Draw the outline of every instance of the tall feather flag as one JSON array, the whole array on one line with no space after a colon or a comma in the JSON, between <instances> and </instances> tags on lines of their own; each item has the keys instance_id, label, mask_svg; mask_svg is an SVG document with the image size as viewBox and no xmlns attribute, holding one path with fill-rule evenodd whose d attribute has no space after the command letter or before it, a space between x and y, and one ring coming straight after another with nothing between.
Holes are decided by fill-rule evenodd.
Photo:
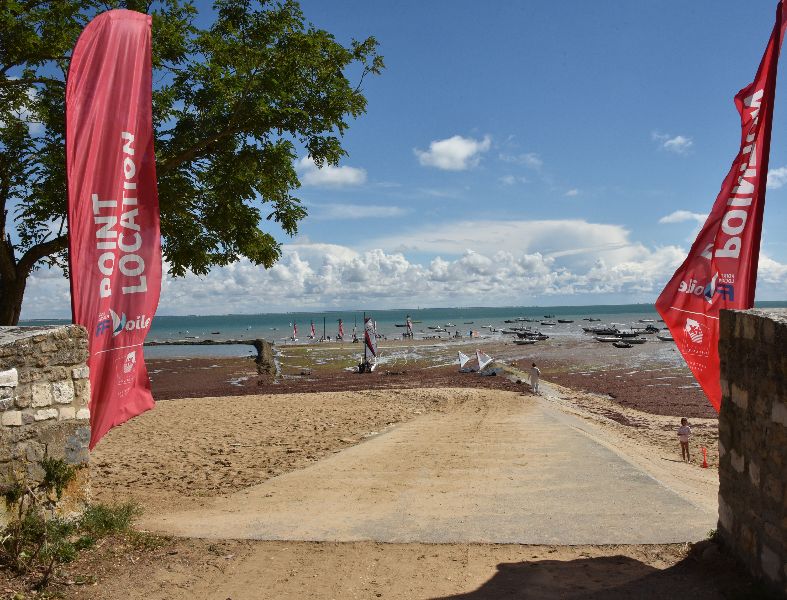
<instances>
[{"instance_id":1,"label":"tall feather flag","mask_svg":"<svg viewBox=\"0 0 787 600\"><path fill-rule=\"evenodd\" d=\"M768 168L772 120L778 60L786 25L783 18L783 0L777 4L776 21L762 60L753 82L735 95L735 103L741 119L741 139L739 151L724 182L707 219L684 262L675 273L657 300L656 308L669 328L679 349L712 405L718 412L721 404L720 370L718 348L720 309L752 308L754 300Z\"/></svg>"},{"instance_id":2,"label":"tall feather flag","mask_svg":"<svg viewBox=\"0 0 787 600\"><path fill-rule=\"evenodd\" d=\"M460 351L458 351L458 355L459 365L460 369L464 367L466 363L470 360L470 357L466 355Z\"/></svg>"},{"instance_id":3,"label":"tall feather flag","mask_svg":"<svg viewBox=\"0 0 787 600\"><path fill-rule=\"evenodd\" d=\"M87 328L91 392L90 404L91 448L112 428L155 406L143 357L143 344L159 301L162 272L152 113L151 16L128 10L112 10L98 15L84 29L73 50L66 86L66 164L68 189L69 257L73 321Z\"/></svg>"}]
</instances>

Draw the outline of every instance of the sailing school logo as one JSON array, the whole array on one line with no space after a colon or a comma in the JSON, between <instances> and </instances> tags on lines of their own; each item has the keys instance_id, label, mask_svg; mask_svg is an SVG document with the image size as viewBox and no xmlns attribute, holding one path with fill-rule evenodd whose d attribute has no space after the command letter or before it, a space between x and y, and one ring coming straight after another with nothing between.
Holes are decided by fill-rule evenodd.
<instances>
[{"instance_id":1,"label":"sailing school logo","mask_svg":"<svg viewBox=\"0 0 787 600\"><path fill-rule=\"evenodd\" d=\"M723 299L729 301L734 301L734 293L733 276L731 275L720 277L720 273L716 273L707 285L699 284L698 280L690 278L688 282L681 281L678 288L679 292L697 296L702 296L708 303L712 302L715 295L719 295Z\"/></svg>"},{"instance_id":2,"label":"sailing school logo","mask_svg":"<svg viewBox=\"0 0 787 600\"><path fill-rule=\"evenodd\" d=\"M102 313L99 317L99 321L96 327L95 336L98 337L110 331L111 331L114 338L124 331L133 331L139 329L149 329L151 322L151 318L144 315L140 315L131 320L127 319L125 313L118 314L110 308L108 313Z\"/></svg>"}]
</instances>

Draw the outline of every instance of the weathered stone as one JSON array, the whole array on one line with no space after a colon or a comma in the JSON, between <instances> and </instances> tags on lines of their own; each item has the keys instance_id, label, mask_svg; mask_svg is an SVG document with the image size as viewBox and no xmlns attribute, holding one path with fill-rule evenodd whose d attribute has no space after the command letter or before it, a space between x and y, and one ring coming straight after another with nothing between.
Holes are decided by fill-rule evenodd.
<instances>
[{"instance_id":1,"label":"weathered stone","mask_svg":"<svg viewBox=\"0 0 787 600\"><path fill-rule=\"evenodd\" d=\"M4 371L0 371L0 387L16 387L18 384L18 373L16 368L12 368Z\"/></svg>"},{"instance_id":2,"label":"weathered stone","mask_svg":"<svg viewBox=\"0 0 787 600\"><path fill-rule=\"evenodd\" d=\"M781 481L775 475L768 475L765 479L763 489L767 497L768 497L775 502L780 502L783 488Z\"/></svg>"},{"instance_id":3,"label":"weathered stone","mask_svg":"<svg viewBox=\"0 0 787 600\"><path fill-rule=\"evenodd\" d=\"M79 379L73 381L75 397L75 404L81 406L86 406L90 399L90 379Z\"/></svg>"},{"instance_id":4,"label":"weathered stone","mask_svg":"<svg viewBox=\"0 0 787 600\"><path fill-rule=\"evenodd\" d=\"M89 367L85 366L80 367L72 369L72 378L76 380L77 379L85 379L89 378Z\"/></svg>"},{"instance_id":5,"label":"weathered stone","mask_svg":"<svg viewBox=\"0 0 787 600\"><path fill-rule=\"evenodd\" d=\"M4 411L9 409L14 406L14 399L11 395L10 397L0 398L0 411Z\"/></svg>"},{"instance_id":6,"label":"weathered stone","mask_svg":"<svg viewBox=\"0 0 787 600\"><path fill-rule=\"evenodd\" d=\"M729 532L733 532L734 518L734 514L731 508L724 499L720 493L718 497L719 515L719 525Z\"/></svg>"},{"instance_id":7,"label":"weathered stone","mask_svg":"<svg viewBox=\"0 0 787 600\"><path fill-rule=\"evenodd\" d=\"M41 409L37 411L34 415L35 421L40 421L57 418L58 416L58 410L54 408L48 409Z\"/></svg>"},{"instance_id":8,"label":"weathered stone","mask_svg":"<svg viewBox=\"0 0 787 600\"><path fill-rule=\"evenodd\" d=\"M70 404L74 399L74 388L71 380L60 380L62 381L57 381L52 384L52 396L56 404Z\"/></svg>"},{"instance_id":9,"label":"weathered stone","mask_svg":"<svg viewBox=\"0 0 787 600\"><path fill-rule=\"evenodd\" d=\"M730 452L730 462L733 469L739 473L743 473L745 466L745 460L744 456L740 455L735 449Z\"/></svg>"},{"instance_id":10,"label":"weathered stone","mask_svg":"<svg viewBox=\"0 0 787 600\"><path fill-rule=\"evenodd\" d=\"M779 572L781 569L781 562L777 554L767 546L763 545L761 553L760 563L764 574L772 581L775 582L779 580Z\"/></svg>"},{"instance_id":11,"label":"weathered stone","mask_svg":"<svg viewBox=\"0 0 787 600\"><path fill-rule=\"evenodd\" d=\"M753 486L756 488L759 488L760 482L760 471L758 465L752 461L750 461L748 469L749 471L749 476Z\"/></svg>"},{"instance_id":12,"label":"weathered stone","mask_svg":"<svg viewBox=\"0 0 787 600\"><path fill-rule=\"evenodd\" d=\"M16 407L21 409L29 407L32 401L32 391L29 386L25 386L22 388L17 388L17 393L14 400Z\"/></svg>"},{"instance_id":13,"label":"weathered stone","mask_svg":"<svg viewBox=\"0 0 787 600\"><path fill-rule=\"evenodd\" d=\"M748 408L748 392L740 387L733 383L731 386L731 393L730 397L732 401L742 409L745 410Z\"/></svg>"},{"instance_id":14,"label":"weathered stone","mask_svg":"<svg viewBox=\"0 0 787 600\"><path fill-rule=\"evenodd\" d=\"M58 420L64 420L75 419L76 415L76 409L71 406L61 407L60 406Z\"/></svg>"},{"instance_id":15,"label":"weathered stone","mask_svg":"<svg viewBox=\"0 0 787 600\"><path fill-rule=\"evenodd\" d=\"M787 405L781 402L774 402L772 408L771 415L771 419L775 422L787 427Z\"/></svg>"},{"instance_id":16,"label":"weathered stone","mask_svg":"<svg viewBox=\"0 0 787 600\"><path fill-rule=\"evenodd\" d=\"M35 408L48 406L53 403L52 384L48 383L37 383L32 385L32 399L31 406Z\"/></svg>"},{"instance_id":17,"label":"weathered stone","mask_svg":"<svg viewBox=\"0 0 787 600\"><path fill-rule=\"evenodd\" d=\"M780 593L787 593L787 472L787 311L754 309L745 311L721 311L719 348L721 386L724 397L719 416L720 461L719 466L719 531L731 553L739 558L755 578L765 577Z\"/></svg>"},{"instance_id":18,"label":"weathered stone","mask_svg":"<svg viewBox=\"0 0 787 600\"><path fill-rule=\"evenodd\" d=\"M22 413L21 411L7 411L2 414L1 421L3 426L11 427L20 426L23 424Z\"/></svg>"},{"instance_id":19,"label":"weathered stone","mask_svg":"<svg viewBox=\"0 0 787 600\"><path fill-rule=\"evenodd\" d=\"M89 420L90 416L90 412L88 408L83 408L79 410L78 410L76 414L76 419L79 420Z\"/></svg>"}]
</instances>

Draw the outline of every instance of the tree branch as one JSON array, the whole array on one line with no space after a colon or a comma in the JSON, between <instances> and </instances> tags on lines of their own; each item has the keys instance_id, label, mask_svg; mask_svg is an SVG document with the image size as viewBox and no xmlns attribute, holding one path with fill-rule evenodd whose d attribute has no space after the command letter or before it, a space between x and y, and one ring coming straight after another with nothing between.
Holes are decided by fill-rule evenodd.
<instances>
[{"instance_id":1,"label":"tree branch","mask_svg":"<svg viewBox=\"0 0 787 600\"><path fill-rule=\"evenodd\" d=\"M202 153L210 149L211 145L235 134L241 130L235 128L228 128L216 134L198 142L175 156L156 164L157 173L162 174L178 167L196 158Z\"/></svg>"},{"instance_id":2,"label":"tree branch","mask_svg":"<svg viewBox=\"0 0 787 600\"><path fill-rule=\"evenodd\" d=\"M61 236L33 246L27 250L20 260L17 266L17 272L26 275L30 273L37 262L46 257L61 251L67 247L68 235L61 235Z\"/></svg>"}]
</instances>

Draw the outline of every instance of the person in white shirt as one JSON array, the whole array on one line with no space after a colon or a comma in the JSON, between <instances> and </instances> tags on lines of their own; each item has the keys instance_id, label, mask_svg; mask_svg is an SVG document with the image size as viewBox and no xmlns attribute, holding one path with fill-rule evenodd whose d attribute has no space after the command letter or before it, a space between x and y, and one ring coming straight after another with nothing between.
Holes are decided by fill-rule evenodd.
<instances>
[{"instance_id":1,"label":"person in white shirt","mask_svg":"<svg viewBox=\"0 0 787 600\"><path fill-rule=\"evenodd\" d=\"M531 388L534 393L538 394L539 389L539 385L540 371L536 365L536 363L532 363L532 366L530 370L530 380Z\"/></svg>"},{"instance_id":2,"label":"person in white shirt","mask_svg":"<svg viewBox=\"0 0 787 600\"><path fill-rule=\"evenodd\" d=\"M683 461L690 462L689 444L689 440L691 433L691 429L686 418L681 418L681 425L678 429L677 434L681 447Z\"/></svg>"}]
</instances>

